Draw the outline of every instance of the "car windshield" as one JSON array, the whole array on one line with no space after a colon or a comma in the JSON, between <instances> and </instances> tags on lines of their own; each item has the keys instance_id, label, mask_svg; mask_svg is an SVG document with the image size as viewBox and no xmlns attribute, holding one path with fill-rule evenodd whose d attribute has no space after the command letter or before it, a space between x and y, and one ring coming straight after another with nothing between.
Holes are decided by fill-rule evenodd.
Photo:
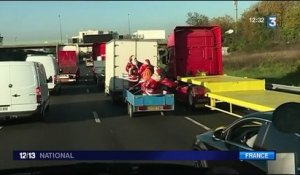
<instances>
[{"instance_id":1,"label":"car windshield","mask_svg":"<svg viewBox=\"0 0 300 175\"><path fill-rule=\"evenodd\" d=\"M216 167L228 167L242 174L246 172L268 174L267 161L275 161L272 157L273 153L295 153L298 160L300 144L297 130L292 137L286 130L275 130L279 126L289 128L297 128L299 121L291 116L298 116L299 111L286 116L286 121L293 120L289 125L285 124L271 125L273 117L272 112L282 105L288 103L300 103L300 1L251 1L246 1L115 1L52 1L46 2L30 1L0 1L0 174L6 174L5 170L48 166L71 165L97 163L103 164L125 163L176 164L202 169ZM243 160L240 156L241 151L260 151L271 151L260 157L262 161ZM231 126L227 131L219 126ZM279 174L291 174L274 169ZM142 170L135 167L129 166L134 170ZM183 170L176 173L188 174ZM212 128L220 128L213 132ZM290 143L287 147L281 146Z\"/></svg>"}]
</instances>

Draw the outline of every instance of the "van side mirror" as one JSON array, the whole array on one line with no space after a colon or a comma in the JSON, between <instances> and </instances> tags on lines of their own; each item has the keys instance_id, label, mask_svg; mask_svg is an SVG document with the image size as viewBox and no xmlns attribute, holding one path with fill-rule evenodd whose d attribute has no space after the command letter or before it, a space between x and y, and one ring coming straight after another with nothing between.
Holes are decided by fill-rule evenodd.
<instances>
[{"instance_id":1,"label":"van side mirror","mask_svg":"<svg viewBox=\"0 0 300 175\"><path fill-rule=\"evenodd\" d=\"M224 134L225 128L226 127L222 126L220 127L219 127L214 130L212 138L217 141L219 140L223 140L225 135Z\"/></svg>"},{"instance_id":2,"label":"van side mirror","mask_svg":"<svg viewBox=\"0 0 300 175\"><path fill-rule=\"evenodd\" d=\"M47 83L51 83L53 80L52 76L51 76L47 79Z\"/></svg>"}]
</instances>

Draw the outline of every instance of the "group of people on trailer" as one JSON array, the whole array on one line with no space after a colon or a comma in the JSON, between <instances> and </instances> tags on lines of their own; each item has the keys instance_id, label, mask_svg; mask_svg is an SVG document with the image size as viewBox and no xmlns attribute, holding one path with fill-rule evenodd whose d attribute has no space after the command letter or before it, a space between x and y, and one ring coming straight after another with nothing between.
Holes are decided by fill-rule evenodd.
<instances>
[{"instance_id":1,"label":"group of people on trailer","mask_svg":"<svg viewBox=\"0 0 300 175\"><path fill-rule=\"evenodd\" d=\"M139 62L135 56L131 55L125 69L128 74L129 88L129 89L138 88L143 95L153 95L170 93L170 90L176 87L176 82L173 82L163 75L162 69L158 67L155 67L151 64L149 59L145 59L144 63Z\"/></svg>"}]
</instances>

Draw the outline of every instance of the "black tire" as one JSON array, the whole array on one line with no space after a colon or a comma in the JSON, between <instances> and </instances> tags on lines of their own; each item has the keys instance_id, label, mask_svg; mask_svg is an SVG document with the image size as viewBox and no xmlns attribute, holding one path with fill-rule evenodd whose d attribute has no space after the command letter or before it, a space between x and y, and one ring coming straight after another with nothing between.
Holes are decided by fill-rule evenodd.
<instances>
[{"instance_id":1,"label":"black tire","mask_svg":"<svg viewBox=\"0 0 300 175\"><path fill-rule=\"evenodd\" d=\"M194 166L198 168L208 168L208 162L205 160L199 160L201 161L196 161L194 162ZM201 148L198 148L195 150L206 151L208 150L206 146L202 143L200 143L199 146Z\"/></svg>"},{"instance_id":2,"label":"black tire","mask_svg":"<svg viewBox=\"0 0 300 175\"><path fill-rule=\"evenodd\" d=\"M56 89L56 95L59 95L61 92L61 84L58 86L60 87Z\"/></svg>"},{"instance_id":3,"label":"black tire","mask_svg":"<svg viewBox=\"0 0 300 175\"><path fill-rule=\"evenodd\" d=\"M116 102L116 94L112 92L111 94L112 104L115 104Z\"/></svg>"},{"instance_id":4,"label":"black tire","mask_svg":"<svg viewBox=\"0 0 300 175\"><path fill-rule=\"evenodd\" d=\"M129 117L132 118L134 116L133 107L130 103L127 103L127 108Z\"/></svg>"},{"instance_id":5,"label":"black tire","mask_svg":"<svg viewBox=\"0 0 300 175\"><path fill-rule=\"evenodd\" d=\"M34 114L34 120L39 121L45 121L45 112L46 108L44 111L43 107L35 116Z\"/></svg>"},{"instance_id":6,"label":"black tire","mask_svg":"<svg viewBox=\"0 0 300 175\"><path fill-rule=\"evenodd\" d=\"M191 109L195 109L195 102L192 92L192 88L189 88L188 93L188 104Z\"/></svg>"},{"instance_id":7,"label":"black tire","mask_svg":"<svg viewBox=\"0 0 300 175\"><path fill-rule=\"evenodd\" d=\"M50 109L50 103L45 109L45 110L47 113Z\"/></svg>"},{"instance_id":8,"label":"black tire","mask_svg":"<svg viewBox=\"0 0 300 175\"><path fill-rule=\"evenodd\" d=\"M98 89L100 86L99 79L97 77L96 81L96 85Z\"/></svg>"}]
</instances>

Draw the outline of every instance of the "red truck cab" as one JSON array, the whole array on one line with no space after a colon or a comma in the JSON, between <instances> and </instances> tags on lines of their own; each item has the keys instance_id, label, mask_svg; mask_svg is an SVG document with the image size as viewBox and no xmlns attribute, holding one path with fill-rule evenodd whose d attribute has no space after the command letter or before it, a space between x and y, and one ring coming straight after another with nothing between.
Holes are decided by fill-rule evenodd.
<instances>
[{"instance_id":1,"label":"red truck cab","mask_svg":"<svg viewBox=\"0 0 300 175\"><path fill-rule=\"evenodd\" d=\"M177 26L174 30L168 37L168 59L167 63L168 69L168 74L172 78L176 79L177 76L194 76L200 73L207 75L219 75L223 74L222 64L222 60L221 29L219 26Z\"/></svg>"},{"instance_id":2,"label":"red truck cab","mask_svg":"<svg viewBox=\"0 0 300 175\"><path fill-rule=\"evenodd\" d=\"M222 43L221 28L218 26L177 26L174 30L168 37L167 52L167 56L165 61L164 61L167 68L166 70L168 77L174 81L178 79L178 77L191 77L205 75L223 75L222 54ZM206 90L203 86L193 86L190 84L179 81L178 87L177 87L175 95L181 100L186 101L192 106L197 103L202 103L201 100L205 101L204 95Z\"/></svg>"}]
</instances>

